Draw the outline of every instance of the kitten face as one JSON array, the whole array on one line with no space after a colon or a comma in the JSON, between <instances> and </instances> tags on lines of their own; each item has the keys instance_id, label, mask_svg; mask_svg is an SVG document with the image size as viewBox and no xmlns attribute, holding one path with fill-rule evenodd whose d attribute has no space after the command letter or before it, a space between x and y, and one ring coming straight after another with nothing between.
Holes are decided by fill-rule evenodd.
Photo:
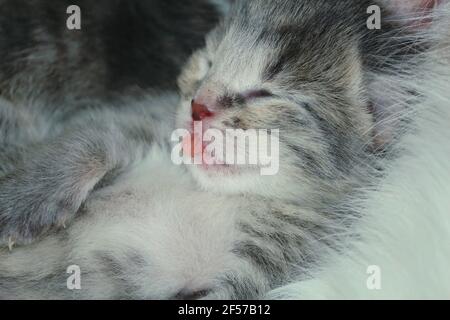
<instances>
[{"instance_id":1,"label":"kitten face","mask_svg":"<svg viewBox=\"0 0 450 320\"><path fill-rule=\"evenodd\" d=\"M257 168L246 166L225 167L221 166L190 166L194 175L205 188L229 192L248 192L281 197L307 195L334 184L339 180L347 179L366 148L370 143L373 120L370 114L364 88L364 58L360 45L361 29L365 27L367 5L358 1L276 1L239 1L227 20L208 36L206 47L193 55L179 80L183 98L178 118L179 127L191 128L193 120L201 120L204 127L225 130L230 128L247 130L252 129L280 129L280 170L276 176L261 176Z\"/></svg>"}]
</instances>

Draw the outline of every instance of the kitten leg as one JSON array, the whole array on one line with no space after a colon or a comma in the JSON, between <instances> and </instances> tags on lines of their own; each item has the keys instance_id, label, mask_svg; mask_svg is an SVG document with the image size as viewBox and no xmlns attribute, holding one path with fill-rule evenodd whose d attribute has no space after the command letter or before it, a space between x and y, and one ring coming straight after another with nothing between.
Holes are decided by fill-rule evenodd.
<instances>
[{"instance_id":1,"label":"kitten leg","mask_svg":"<svg viewBox=\"0 0 450 320\"><path fill-rule=\"evenodd\" d=\"M151 133L146 133L144 128L129 127L125 124L107 122L108 124L92 123L88 126L76 127L50 142L37 144L27 150L26 157L13 171L0 178L0 243L11 245L12 242L19 244L29 243L34 239L46 232L53 226L65 226L69 220L73 218L94 187L107 175L128 166L138 157L142 155L146 147L151 141Z\"/></svg>"}]
</instances>

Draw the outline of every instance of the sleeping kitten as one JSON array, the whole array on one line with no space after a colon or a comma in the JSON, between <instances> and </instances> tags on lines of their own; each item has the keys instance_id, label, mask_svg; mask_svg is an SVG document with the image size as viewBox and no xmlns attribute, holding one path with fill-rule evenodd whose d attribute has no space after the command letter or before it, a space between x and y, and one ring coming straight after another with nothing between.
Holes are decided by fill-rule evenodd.
<instances>
[{"instance_id":1,"label":"sleeping kitten","mask_svg":"<svg viewBox=\"0 0 450 320\"><path fill-rule=\"evenodd\" d=\"M124 101L128 109L118 114L110 109L72 119L67 134L34 150L14 171L0 180L0 213L2 242L35 243L14 249L10 254L7 247L0 252L0 298L78 298L195 299L199 298L250 299L261 298L269 291L301 276L304 269L311 266L324 248L348 228L355 216L341 207L347 197L367 182L366 178L375 174L376 152L386 141L375 140L377 119L371 111L390 107L373 98L381 94L374 89L385 80L393 83L391 90L405 90L393 82L396 71L415 67L409 64L409 57L420 51L405 28L385 21L381 30L370 30L366 27L367 9L373 2L356 0L256 0L236 2L227 19L207 37L206 47L193 55L179 79L182 98L174 124L169 100L151 101L156 108L142 108L146 101ZM280 129L280 172L274 176L261 176L255 168L206 165L181 167L172 164L168 142L172 130L179 127L191 130L193 121L201 121L207 128ZM81 290L68 291L66 268L76 264L82 271ZM167 112L166 116L155 115L158 109ZM69 227L70 228L55 230L57 225ZM380 100L388 104L389 97Z\"/></svg>"}]
</instances>

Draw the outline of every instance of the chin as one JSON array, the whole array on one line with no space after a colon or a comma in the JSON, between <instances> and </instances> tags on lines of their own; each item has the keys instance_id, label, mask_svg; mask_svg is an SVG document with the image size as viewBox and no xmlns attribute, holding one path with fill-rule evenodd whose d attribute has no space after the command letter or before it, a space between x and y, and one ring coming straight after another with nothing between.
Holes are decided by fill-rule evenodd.
<instances>
[{"instance_id":1,"label":"chin","mask_svg":"<svg viewBox=\"0 0 450 320\"><path fill-rule=\"evenodd\" d=\"M201 166L189 165L188 168L195 180L202 189L217 193L232 195L252 195L267 198L291 198L298 199L298 195L304 192L299 184L293 182L288 176L280 174L273 176L261 176L259 168L251 168L243 166Z\"/></svg>"},{"instance_id":2,"label":"chin","mask_svg":"<svg viewBox=\"0 0 450 320\"><path fill-rule=\"evenodd\" d=\"M252 169L238 166L222 165L189 165L188 167L193 176L202 189L229 194L238 194L251 192L256 186L255 179L259 176L259 172L253 168Z\"/></svg>"}]
</instances>

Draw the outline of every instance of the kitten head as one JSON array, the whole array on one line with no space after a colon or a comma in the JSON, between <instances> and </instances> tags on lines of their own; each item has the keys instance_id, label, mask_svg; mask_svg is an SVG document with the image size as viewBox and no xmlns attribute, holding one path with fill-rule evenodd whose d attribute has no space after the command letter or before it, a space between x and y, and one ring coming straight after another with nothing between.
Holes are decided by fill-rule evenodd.
<instances>
[{"instance_id":1,"label":"kitten head","mask_svg":"<svg viewBox=\"0 0 450 320\"><path fill-rule=\"evenodd\" d=\"M203 130L213 128L224 132L228 129L279 130L279 169L276 175L261 176L260 165L205 165L189 166L202 187L225 192L254 193L276 197L299 197L332 191L336 193L355 180L360 168L367 164L370 150L377 146L371 89L371 84L381 74L393 73L397 61L404 61L408 53L401 49L393 52L391 47L400 45L392 35L396 30L393 24L386 23L381 30L369 30L367 25L369 1L353 0L334 1L324 0L257 0L237 2L226 20L208 36L206 47L193 55L178 82L183 96L178 119L179 126L190 129L194 121L202 122ZM248 150L236 148L231 151L248 153ZM411 48L410 43L401 43L401 48Z\"/></svg>"}]
</instances>

